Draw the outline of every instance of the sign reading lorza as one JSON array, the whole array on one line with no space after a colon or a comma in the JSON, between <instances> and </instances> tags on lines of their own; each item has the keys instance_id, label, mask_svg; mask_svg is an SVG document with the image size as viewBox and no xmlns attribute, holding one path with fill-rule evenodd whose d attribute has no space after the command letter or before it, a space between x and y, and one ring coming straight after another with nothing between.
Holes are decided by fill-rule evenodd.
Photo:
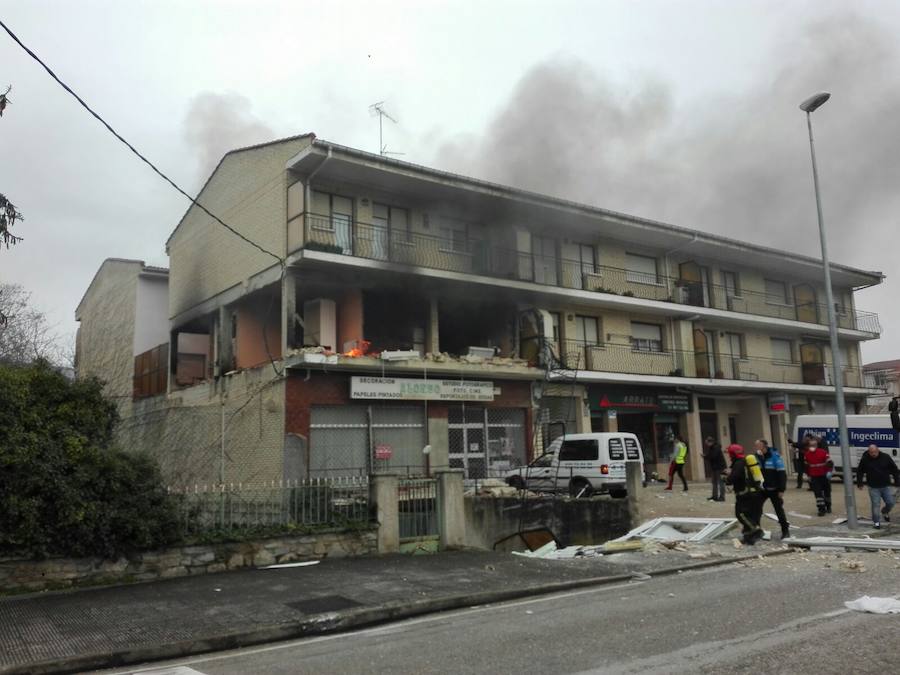
<instances>
[{"instance_id":1,"label":"sign reading lorza","mask_svg":"<svg viewBox=\"0 0 900 675\"><path fill-rule=\"evenodd\" d=\"M351 377L351 398L356 399L430 400L451 401L494 401L494 386L492 382L441 380L425 380L405 378Z\"/></svg>"}]
</instances>

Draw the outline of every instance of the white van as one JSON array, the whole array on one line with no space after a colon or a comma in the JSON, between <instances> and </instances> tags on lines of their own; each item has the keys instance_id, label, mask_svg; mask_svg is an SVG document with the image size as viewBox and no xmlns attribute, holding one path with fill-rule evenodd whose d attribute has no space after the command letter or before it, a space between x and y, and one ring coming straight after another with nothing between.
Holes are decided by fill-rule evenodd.
<instances>
[{"instance_id":1,"label":"white van","mask_svg":"<svg viewBox=\"0 0 900 675\"><path fill-rule=\"evenodd\" d=\"M526 466L510 471L506 475L506 481L510 486L545 492L567 492L572 496L589 496L595 493L607 493L616 498L627 497L626 474L626 462L635 462L642 472L643 456L639 440L633 433L595 433L569 434L555 440L545 453Z\"/></svg>"},{"instance_id":2,"label":"white van","mask_svg":"<svg viewBox=\"0 0 900 675\"><path fill-rule=\"evenodd\" d=\"M852 470L855 471L861 458L870 444L874 444L891 457L900 467L900 433L892 428L889 415L847 415L847 420ZM801 415L796 418L794 427L793 440L798 443L808 434L826 438L835 473L842 473L842 463L837 415L828 415Z\"/></svg>"}]
</instances>

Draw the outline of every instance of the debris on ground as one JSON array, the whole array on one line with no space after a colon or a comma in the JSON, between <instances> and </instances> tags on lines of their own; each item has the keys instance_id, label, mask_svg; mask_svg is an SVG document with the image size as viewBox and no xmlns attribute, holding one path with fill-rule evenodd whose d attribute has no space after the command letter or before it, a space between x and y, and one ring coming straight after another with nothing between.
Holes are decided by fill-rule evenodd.
<instances>
[{"instance_id":1,"label":"debris on ground","mask_svg":"<svg viewBox=\"0 0 900 675\"><path fill-rule=\"evenodd\" d=\"M858 549L874 551L881 550L893 550L900 551L900 540L891 540L879 538L866 538L834 537L818 536L817 537L799 538L791 537L783 541L791 546L807 548L815 547L818 549L823 547L845 549Z\"/></svg>"},{"instance_id":2,"label":"debris on ground","mask_svg":"<svg viewBox=\"0 0 900 675\"><path fill-rule=\"evenodd\" d=\"M636 539L653 539L665 541L676 541L703 542L714 539L724 534L739 522L734 518L690 518L662 517L647 521L614 541L626 541Z\"/></svg>"},{"instance_id":3,"label":"debris on ground","mask_svg":"<svg viewBox=\"0 0 900 675\"><path fill-rule=\"evenodd\" d=\"M857 560L843 560L840 565L841 569L848 571L861 573L866 571L866 569L862 562Z\"/></svg>"},{"instance_id":4,"label":"debris on ground","mask_svg":"<svg viewBox=\"0 0 900 675\"><path fill-rule=\"evenodd\" d=\"M857 611L879 614L893 614L900 613L900 600L893 598L863 596L853 601L847 601L843 604L849 609Z\"/></svg>"},{"instance_id":5,"label":"debris on ground","mask_svg":"<svg viewBox=\"0 0 900 675\"><path fill-rule=\"evenodd\" d=\"M608 542L604 544L590 546L584 545L569 546L560 548L556 542L552 541L533 551L512 551L513 555L525 557L558 560L580 558L587 558L628 551L635 551L643 548L643 542Z\"/></svg>"}]
</instances>

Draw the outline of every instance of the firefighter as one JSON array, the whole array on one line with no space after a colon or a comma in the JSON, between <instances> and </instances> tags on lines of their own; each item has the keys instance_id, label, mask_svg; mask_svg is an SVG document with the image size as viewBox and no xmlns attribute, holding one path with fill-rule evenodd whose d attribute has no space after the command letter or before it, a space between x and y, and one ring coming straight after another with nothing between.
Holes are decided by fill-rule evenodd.
<instances>
[{"instance_id":1,"label":"firefighter","mask_svg":"<svg viewBox=\"0 0 900 675\"><path fill-rule=\"evenodd\" d=\"M753 545L763 537L763 531L760 525L763 501L762 497L763 475L755 454L745 455L743 447L737 444L731 444L728 448L728 453L732 463L726 482L734 487L735 498L735 515L742 525L743 536L741 541L747 545Z\"/></svg>"},{"instance_id":2,"label":"firefighter","mask_svg":"<svg viewBox=\"0 0 900 675\"><path fill-rule=\"evenodd\" d=\"M815 495L817 510L820 517L832 512L831 495L831 472L833 465L828 452L821 439L814 436L809 438L808 444L804 457L811 486Z\"/></svg>"}]
</instances>

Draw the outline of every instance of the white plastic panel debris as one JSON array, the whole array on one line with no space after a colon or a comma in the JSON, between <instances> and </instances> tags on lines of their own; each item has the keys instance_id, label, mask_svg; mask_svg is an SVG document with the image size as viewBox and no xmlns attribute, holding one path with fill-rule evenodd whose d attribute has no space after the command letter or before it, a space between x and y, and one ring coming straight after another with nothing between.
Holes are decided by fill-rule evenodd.
<instances>
[{"instance_id":1,"label":"white plastic panel debris","mask_svg":"<svg viewBox=\"0 0 900 675\"><path fill-rule=\"evenodd\" d=\"M878 538L856 538L815 536L817 537L799 538L791 537L783 541L792 546L805 548L816 547L842 548L870 550L900 550L900 540L893 540Z\"/></svg>"},{"instance_id":2,"label":"white plastic panel debris","mask_svg":"<svg viewBox=\"0 0 900 675\"><path fill-rule=\"evenodd\" d=\"M863 596L855 600L844 603L847 608L856 611L880 614L895 614L900 613L900 600L893 598Z\"/></svg>"},{"instance_id":3,"label":"white plastic panel debris","mask_svg":"<svg viewBox=\"0 0 900 675\"><path fill-rule=\"evenodd\" d=\"M685 541L694 543L705 542L716 538L724 534L737 525L738 521L733 518L690 518L665 517L649 520L613 542L622 542L634 539L651 539L665 541Z\"/></svg>"},{"instance_id":4,"label":"white plastic panel debris","mask_svg":"<svg viewBox=\"0 0 900 675\"><path fill-rule=\"evenodd\" d=\"M578 545L558 548L555 542L551 542L533 551L512 551L513 555L525 557L553 560L560 560L601 556L613 553L638 550L644 545L640 542L617 543L613 542L592 546Z\"/></svg>"}]
</instances>

